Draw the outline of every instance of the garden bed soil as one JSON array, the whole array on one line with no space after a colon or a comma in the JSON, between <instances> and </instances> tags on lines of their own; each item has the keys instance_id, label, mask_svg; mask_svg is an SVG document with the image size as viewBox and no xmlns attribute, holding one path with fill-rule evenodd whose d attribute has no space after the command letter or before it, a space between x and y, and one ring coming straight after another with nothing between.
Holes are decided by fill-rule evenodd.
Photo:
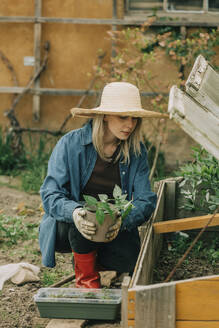
<instances>
[{"instance_id":1,"label":"garden bed soil","mask_svg":"<svg viewBox=\"0 0 219 328\"><path fill-rule=\"evenodd\" d=\"M50 319L45 319L41 325L38 309L32 298L39 288L46 287L72 273L71 254L58 254L57 259L57 266L53 269L46 268L41 265L41 255L39 249L37 238L33 240L19 240L16 245L7 246L3 240L0 240L0 265L11 263L26 262L36 265L40 267L39 282L30 283L20 286L15 285L8 281L4 284L2 292L0 292L0 328L44 328ZM10 187L0 184L0 213L8 216L15 216L20 214L24 215L24 221L31 223L40 223L42 215L40 195L32 195L11 187L13 184L10 183ZM175 279L185 279L197 276L204 275L219 274L219 270L209 265L206 261L198 259L193 259L188 265L185 261L177 271ZM155 278L155 282L159 282L164 280L175 264L175 259L166 248L163 248L161 255L162 260L157 265ZM100 328L116 328L120 327L120 322L94 321L89 321L87 327ZM73 283L69 283L62 287L74 287Z\"/></svg>"},{"instance_id":2,"label":"garden bed soil","mask_svg":"<svg viewBox=\"0 0 219 328\"><path fill-rule=\"evenodd\" d=\"M192 249L186 258L176 270L174 274L171 279L171 281L175 281L189 279L199 277L214 275L219 275L219 261L217 260L212 263L212 259L207 259L206 255L203 254L203 251L199 251L197 246L193 247L197 250L195 251ZM186 250L187 250L188 246L184 248L184 250L179 253L173 252L173 247L171 239L171 232L168 236L168 238L164 237L163 244L159 258L154 269L153 283L159 283L164 282L169 274L177 264L183 255ZM199 246L201 242L202 243L210 244L209 240L215 238L215 235L219 233L213 231L205 231L199 240ZM191 240L193 240L198 232L190 231L191 236L192 236Z\"/></svg>"}]
</instances>

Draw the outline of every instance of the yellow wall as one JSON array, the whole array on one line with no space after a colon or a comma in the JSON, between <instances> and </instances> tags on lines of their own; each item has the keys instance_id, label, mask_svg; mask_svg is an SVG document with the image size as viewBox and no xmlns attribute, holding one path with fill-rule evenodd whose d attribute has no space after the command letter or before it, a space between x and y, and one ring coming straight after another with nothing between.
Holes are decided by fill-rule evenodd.
<instances>
[{"instance_id":1,"label":"yellow wall","mask_svg":"<svg viewBox=\"0 0 219 328\"><path fill-rule=\"evenodd\" d=\"M87 25L56 23L42 23L42 44L41 59L44 53L43 48L44 42L48 40L51 46L47 70L41 74L40 86L44 88L85 89L89 86L92 76L88 76L97 60L97 52L99 48L107 51L106 61L109 57L111 52L111 44L107 37L107 31L111 29L111 25ZM33 66L24 66L24 56L34 56L34 23L0 23L0 51L9 59L17 78L19 86L25 87L33 73ZM74 96L41 96L40 122L34 122L32 112L32 95L28 94L23 97L16 108L16 115L22 127L44 128L54 130L59 129L64 120L69 113L69 109L77 105L80 97ZM42 17L89 18L112 18L113 8L113 0L42 0ZM164 146L167 161L169 165L175 164L177 160L188 160L192 140L173 123L168 124L169 135ZM175 65L165 56L162 50L158 50L155 62L150 63L148 69L153 72L154 78L152 82L157 86L156 78L162 70L162 78L159 85L159 91L167 92L177 79L178 75ZM34 16L34 0L0 0L0 16ZM10 124L4 113L11 105L14 96L10 94L0 94L0 125L4 127ZM0 58L0 86L14 86L11 72ZM81 125L81 120L74 121L70 119L66 129L76 128ZM95 101L94 97L87 97L83 104L84 107L94 106ZM150 99L144 99L143 103L149 110L151 106ZM152 92L149 88L144 90Z\"/></svg>"}]
</instances>

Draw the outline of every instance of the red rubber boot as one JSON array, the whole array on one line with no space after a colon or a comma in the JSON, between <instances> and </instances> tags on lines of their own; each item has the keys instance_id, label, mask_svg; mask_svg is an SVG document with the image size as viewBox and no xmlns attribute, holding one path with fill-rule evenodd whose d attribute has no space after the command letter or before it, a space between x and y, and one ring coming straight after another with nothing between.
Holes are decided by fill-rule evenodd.
<instances>
[{"instance_id":1,"label":"red rubber boot","mask_svg":"<svg viewBox=\"0 0 219 328\"><path fill-rule=\"evenodd\" d=\"M75 275L76 277L76 287L81 288L100 288L100 277L99 273L96 269L96 251L95 251L85 254L80 254L73 252L74 256Z\"/></svg>"}]
</instances>

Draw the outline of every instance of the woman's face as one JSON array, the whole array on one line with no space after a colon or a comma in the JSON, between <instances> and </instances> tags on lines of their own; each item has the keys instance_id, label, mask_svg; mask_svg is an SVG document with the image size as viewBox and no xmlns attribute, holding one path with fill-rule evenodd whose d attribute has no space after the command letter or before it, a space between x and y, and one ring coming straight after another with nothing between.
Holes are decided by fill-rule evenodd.
<instances>
[{"instance_id":1,"label":"woman's face","mask_svg":"<svg viewBox=\"0 0 219 328\"><path fill-rule=\"evenodd\" d=\"M116 137L118 139L123 140L127 140L134 130L137 124L138 119L136 118L126 116L106 115L105 114L104 120L106 123L106 134L108 134L108 136Z\"/></svg>"}]
</instances>

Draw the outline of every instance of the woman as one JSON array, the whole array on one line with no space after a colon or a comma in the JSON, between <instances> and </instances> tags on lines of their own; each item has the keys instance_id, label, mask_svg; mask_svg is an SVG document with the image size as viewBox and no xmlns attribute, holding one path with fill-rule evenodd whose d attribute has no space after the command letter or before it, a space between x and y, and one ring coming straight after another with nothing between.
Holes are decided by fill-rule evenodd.
<instances>
[{"instance_id":1,"label":"woman","mask_svg":"<svg viewBox=\"0 0 219 328\"><path fill-rule=\"evenodd\" d=\"M55 267L55 251L62 252L73 251L77 287L94 288L100 288L98 267L116 271L120 273L125 272L132 273L140 250L140 241L137 227L149 219L156 206L156 196L151 190L148 178L149 173L146 150L142 142L142 118L151 117L164 117L160 114L144 110L141 106L139 91L134 85L124 82L114 82L106 85L102 94L100 107L93 109L79 109L75 108L71 110L73 116L92 117L90 121L80 129L71 131L61 138L54 149L48 164L48 174L41 188L41 195L45 212L40 228L39 238L43 264L50 267ZM109 228L105 243L92 242L92 236L96 231L96 226L86 220L86 211L82 209L83 193L95 197L99 194L106 194L111 198L115 183L121 187L123 193L127 195L127 199L133 199L134 208L123 222L119 220Z\"/></svg>"}]
</instances>

